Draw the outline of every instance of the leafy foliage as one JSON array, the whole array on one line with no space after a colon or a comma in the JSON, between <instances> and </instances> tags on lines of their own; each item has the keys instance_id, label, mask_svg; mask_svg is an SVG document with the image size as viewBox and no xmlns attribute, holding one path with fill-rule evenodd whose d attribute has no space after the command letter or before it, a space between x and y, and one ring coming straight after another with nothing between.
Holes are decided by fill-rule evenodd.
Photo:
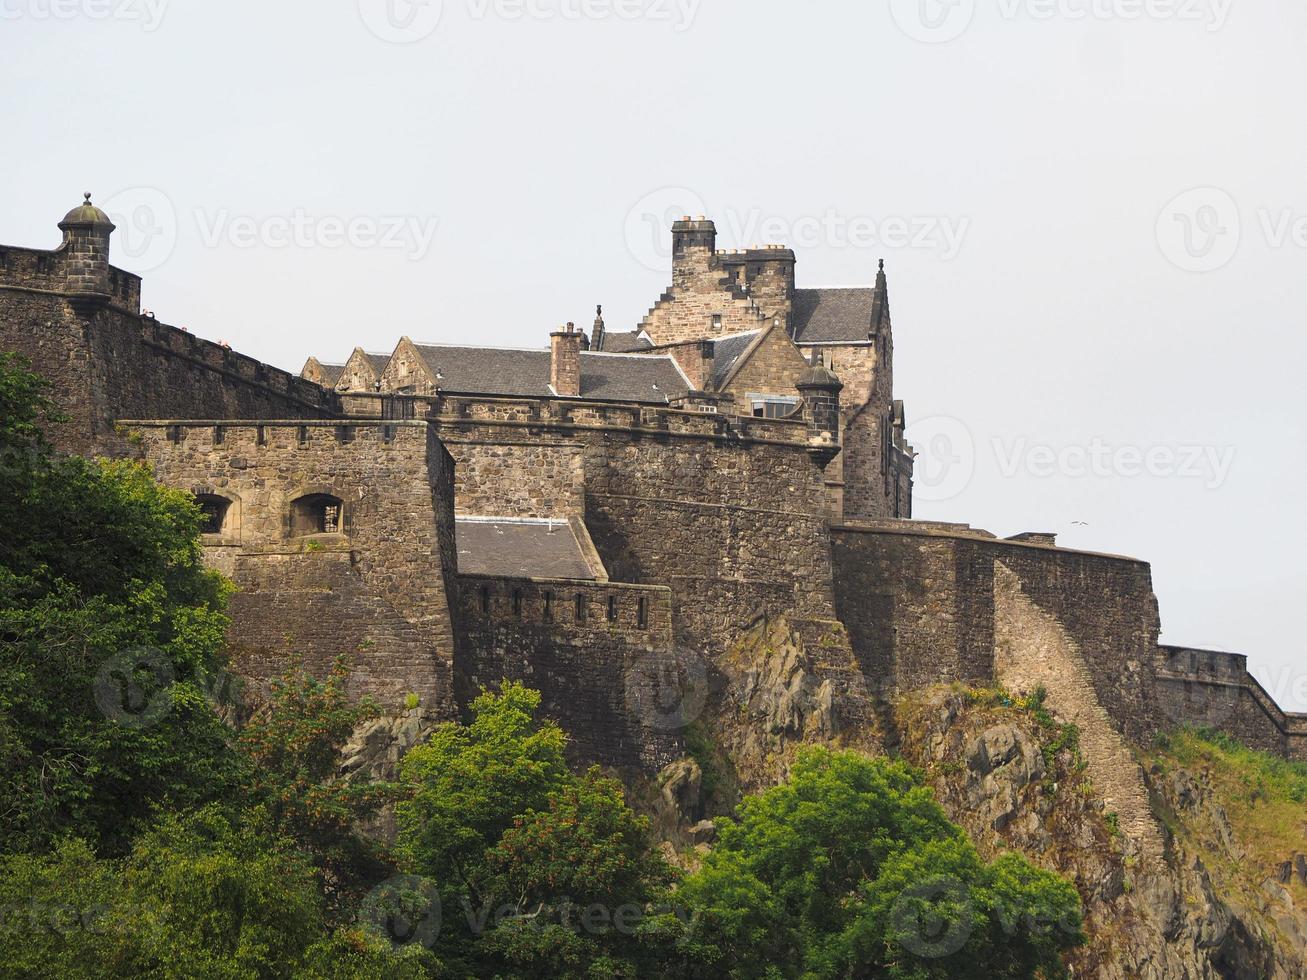
<instances>
[{"instance_id":1,"label":"leafy foliage","mask_svg":"<svg viewBox=\"0 0 1307 980\"><path fill-rule=\"evenodd\" d=\"M0 527L0 755L0 851L41 849L71 829L101 849L121 853L154 806L188 807L221 797L233 787L237 769L227 733L206 697L219 672L225 630L227 585L202 565L198 540L200 513L189 495L159 487L141 465L95 462L54 454L38 429L53 416L40 382L9 355L0 357Z\"/></svg>"},{"instance_id":2,"label":"leafy foliage","mask_svg":"<svg viewBox=\"0 0 1307 980\"><path fill-rule=\"evenodd\" d=\"M393 785L365 779L346 780L338 772L339 751L357 726L378 716L377 707L369 700L351 701L346 689L349 675L347 660L339 657L325 681L317 680L292 661L282 677L273 680L270 702L241 730L238 745L250 762L246 791L249 800L273 832L289 837L310 855L335 901L360 896L365 880L383 875L390 867L382 848L354 831L358 823L374 816L396 794Z\"/></svg>"},{"instance_id":3,"label":"leafy foliage","mask_svg":"<svg viewBox=\"0 0 1307 980\"><path fill-rule=\"evenodd\" d=\"M1061 952L1083 941L1078 896L1070 884L1011 855L985 866L960 828L950 823L916 773L902 763L820 748L801 753L788 783L743 802L738 821L723 821L718 843L700 871L686 880L678 897L694 915L681 968L686 976L787 977L879 976L897 978L1062 976Z\"/></svg>"}]
</instances>

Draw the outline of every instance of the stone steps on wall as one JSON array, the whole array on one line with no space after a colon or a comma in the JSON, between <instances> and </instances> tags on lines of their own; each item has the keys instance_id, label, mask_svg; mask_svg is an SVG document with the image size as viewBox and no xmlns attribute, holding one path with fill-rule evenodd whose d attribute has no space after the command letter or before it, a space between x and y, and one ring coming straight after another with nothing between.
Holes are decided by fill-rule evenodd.
<instances>
[{"instance_id":1,"label":"stone steps on wall","mask_svg":"<svg viewBox=\"0 0 1307 980\"><path fill-rule=\"evenodd\" d=\"M998 560L994 564L995 669L999 683L1009 690L1028 694L1041 687L1047 692L1046 707L1063 722L1076 725L1090 780L1104 800L1106 811L1116 813L1121 832L1131 841L1142 859L1153 864L1163 860L1163 838L1153 815L1142 771L1125 741L1098 698L1078 645L1055 618L1044 612L1024 593L1019 576Z\"/></svg>"}]
</instances>

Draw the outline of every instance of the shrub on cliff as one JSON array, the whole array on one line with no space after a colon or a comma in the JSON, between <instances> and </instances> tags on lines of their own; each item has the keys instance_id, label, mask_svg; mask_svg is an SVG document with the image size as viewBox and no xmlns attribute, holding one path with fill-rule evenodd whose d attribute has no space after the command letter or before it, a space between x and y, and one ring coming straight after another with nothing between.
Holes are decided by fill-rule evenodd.
<instances>
[{"instance_id":1,"label":"shrub on cliff","mask_svg":"<svg viewBox=\"0 0 1307 980\"><path fill-rule=\"evenodd\" d=\"M787 783L744 801L737 821L722 820L718 842L700 871L686 879L676 897L685 914L666 928L680 934L680 976L780 977L1015 978L1064 976L1060 953L1082 942L1080 900L1070 883L1009 854L986 866L960 828L950 823L917 773L902 763L816 748L802 752Z\"/></svg>"}]
</instances>

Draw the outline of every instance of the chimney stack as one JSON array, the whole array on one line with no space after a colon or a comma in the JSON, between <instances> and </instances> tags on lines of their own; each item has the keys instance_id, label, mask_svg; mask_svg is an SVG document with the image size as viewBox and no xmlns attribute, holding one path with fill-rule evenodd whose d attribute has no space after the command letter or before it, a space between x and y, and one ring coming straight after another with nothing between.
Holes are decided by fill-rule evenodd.
<instances>
[{"instance_id":1,"label":"chimney stack","mask_svg":"<svg viewBox=\"0 0 1307 980\"><path fill-rule=\"evenodd\" d=\"M551 375L550 384L557 395L567 397L578 397L581 392L581 373L580 362L583 334L575 328L573 323L569 322L564 329L551 333Z\"/></svg>"}]
</instances>

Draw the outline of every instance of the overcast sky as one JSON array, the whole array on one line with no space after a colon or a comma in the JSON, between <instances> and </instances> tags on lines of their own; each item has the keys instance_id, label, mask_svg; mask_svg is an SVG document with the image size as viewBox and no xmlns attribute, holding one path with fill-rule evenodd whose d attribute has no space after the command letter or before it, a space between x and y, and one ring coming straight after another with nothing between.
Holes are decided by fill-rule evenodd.
<instances>
[{"instance_id":1,"label":"overcast sky","mask_svg":"<svg viewBox=\"0 0 1307 980\"><path fill-rule=\"evenodd\" d=\"M1281 704L1307 710L1301 614L1304 603L1304 312L1307 308L1307 7L1261 0L881 0L835 3L756 0L360 0L289 4L244 0L0 0L1 132L5 141L0 241L52 248L58 219L88 189L118 219L114 263L145 274L144 304L165 320L296 372L309 354L341 362L355 345L388 352L405 333L417 340L543 347L550 329L569 320L588 326L601 302L611 329L632 329L668 282L666 221L683 212L716 218L721 248L780 241L797 248L800 286L871 284L878 258L886 259L895 325L897 382L920 450L918 516L971 523L1001 533L1056 530L1066 545L1151 560L1167 642L1241 651Z\"/></svg>"}]
</instances>

